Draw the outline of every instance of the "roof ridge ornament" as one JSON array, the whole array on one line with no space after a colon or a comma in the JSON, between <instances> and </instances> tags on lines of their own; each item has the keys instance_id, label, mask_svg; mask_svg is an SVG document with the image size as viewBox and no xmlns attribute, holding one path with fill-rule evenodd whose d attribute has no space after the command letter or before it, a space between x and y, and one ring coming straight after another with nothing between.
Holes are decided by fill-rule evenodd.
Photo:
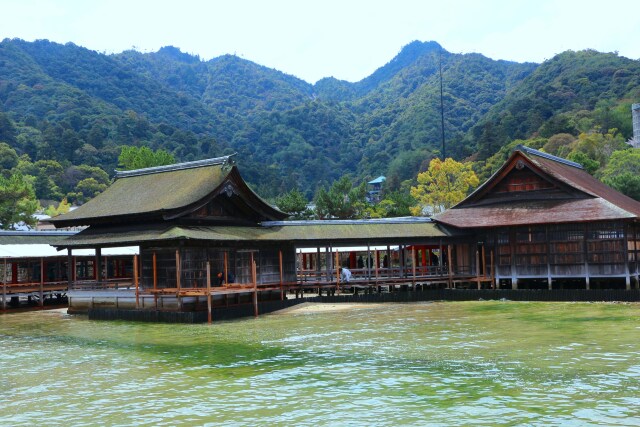
<instances>
[{"instance_id":1,"label":"roof ridge ornament","mask_svg":"<svg viewBox=\"0 0 640 427\"><path fill-rule=\"evenodd\" d=\"M233 157L238 153L235 153L230 155L214 158L179 163L168 165L151 167L124 171L115 170L115 179L159 173L165 172L182 170L203 167L218 165L222 165L223 170L228 170L235 164Z\"/></svg>"},{"instance_id":2,"label":"roof ridge ornament","mask_svg":"<svg viewBox=\"0 0 640 427\"><path fill-rule=\"evenodd\" d=\"M534 149L525 146L519 143L515 150L523 152L527 154L534 155L540 157L580 169L585 169L581 164L562 158Z\"/></svg>"}]
</instances>

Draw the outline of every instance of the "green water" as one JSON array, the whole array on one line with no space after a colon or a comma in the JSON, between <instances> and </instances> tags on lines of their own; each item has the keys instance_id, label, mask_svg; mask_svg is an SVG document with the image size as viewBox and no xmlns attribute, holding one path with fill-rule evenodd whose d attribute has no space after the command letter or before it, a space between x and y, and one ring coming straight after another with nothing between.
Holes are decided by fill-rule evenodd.
<instances>
[{"instance_id":1,"label":"green water","mask_svg":"<svg viewBox=\"0 0 640 427\"><path fill-rule=\"evenodd\" d=\"M59 312L32 312L0 316L0 425L231 425L235 426L292 425L336 426L459 425L588 425L640 425L640 305L604 304L488 302L366 305L343 309L347 306L324 306L326 312L309 308L251 319L207 325L180 325L93 321Z\"/></svg>"}]
</instances>

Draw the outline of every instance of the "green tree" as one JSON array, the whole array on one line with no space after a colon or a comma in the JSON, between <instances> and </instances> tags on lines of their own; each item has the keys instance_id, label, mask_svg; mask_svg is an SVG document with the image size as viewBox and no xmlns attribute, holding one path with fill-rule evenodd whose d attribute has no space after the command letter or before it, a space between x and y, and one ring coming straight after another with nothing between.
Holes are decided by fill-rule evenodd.
<instances>
[{"instance_id":1,"label":"green tree","mask_svg":"<svg viewBox=\"0 0 640 427\"><path fill-rule=\"evenodd\" d=\"M313 211L307 207L308 203L303 194L299 190L294 188L289 192L281 196L276 199L276 205L280 210L289 214L289 219L296 220L305 219L309 219L313 217Z\"/></svg>"},{"instance_id":2,"label":"green tree","mask_svg":"<svg viewBox=\"0 0 640 427\"><path fill-rule=\"evenodd\" d=\"M411 195L408 191L397 190L386 194L382 200L378 203L369 207L367 210L369 218L379 218L402 217L412 215L411 208L416 204L416 200Z\"/></svg>"},{"instance_id":3,"label":"green tree","mask_svg":"<svg viewBox=\"0 0 640 427\"><path fill-rule=\"evenodd\" d=\"M79 203L83 203L98 195L107 188L107 185L99 182L93 178L87 178L82 180L76 185L75 192L76 199Z\"/></svg>"},{"instance_id":4,"label":"green tree","mask_svg":"<svg viewBox=\"0 0 640 427\"><path fill-rule=\"evenodd\" d=\"M123 146L118 161L119 166L126 170L131 170L166 165L175 163L175 158L168 152L162 149L154 151L147 147Z\"/></svg>"},{"instance_id":5,"label":"green tree","mask_svg":"<svg viewBox=\"0 0 640 427\"><path fill-rule=\"evenodd\" d=\"M592 175L600 168L600 163L592 158L587 154L583 152L577 151L569 154L567 158L569 160L581 164L588 173Z\"/></svg>"},{"instance_id":6,"label":"green tree","mask_svg":"<svg viewBox=\"0 0 640 427\"><path fill-rule=\"evenodd\" d=\"M602 170L600 177L604 180L611 179L619 175L626 173L630 173L640 177L640 150L634 149L626 149L613 152L606 166Z\"/></svg>"},{"instance_id":7,"label":"green tree","mask_svg":"<svg viewBox=\"0 0 640 427\"><path fill-rule=\"evenodd\" d=\"M0 141L0 170L9 170L17 166L19 158L15 150L6 143Z\"/></svg>"},{"instance_id":8,"label":"green tree","mask_svg":"<svg viewBox=\"0 0 640 427\"><path fill-rule=\"evenodd\" d=\"M418 186L410 188L411 194L419 204L411 208L413 215L420 216L439 213L449 208L463 200L471 190L479 184L479 180L472 168L470 163L464 164L447 157L444 162L437 158L430 162L428 170L417 175Z\"/></svg>"},{"instance_id":9,"label":"green tree","mask_svg":"<svg viewBox=\"0 0 640 427\"><path fill-rule=\"evenodd\" d=\"M604 183L624 194L636 200L640 201L640 175L632 172L624 172L620 174L609 178L604 179Z\"/></svg>"},{"instance_id":10,"label":"green tree","mask_svg":"<svg viewBox=\"0 0 640 427\"><path fill-rule=\"evenodd\" d=\"M316 215L321 219L333 219L331 218L344 219L361 218L365 215L368 205L366 201L366 182L354 188L350 178L346 175L335 181L328 191L323 188L325 187L320 188L316 197Z\"/></svg>"},{"instance_id":11,"label":"green tree","mask_svg":"<svg viewBox=\"0 0 640 427\"><path fill-rule=\"evenodd\" d=\"M14 229L16 225L23 223L30 226L35 226L37 220L33 215L39 208L39 204L36 198L34 189L29 180L20 174L14 174L8 178L0 177L0 228L4 230Z\"/></svg>"}]
</instances>

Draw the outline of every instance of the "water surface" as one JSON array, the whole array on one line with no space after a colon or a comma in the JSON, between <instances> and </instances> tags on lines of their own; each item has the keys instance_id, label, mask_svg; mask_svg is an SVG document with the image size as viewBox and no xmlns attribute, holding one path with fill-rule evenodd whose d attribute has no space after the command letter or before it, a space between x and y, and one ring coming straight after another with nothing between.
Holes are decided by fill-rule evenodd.
<instances>
[{"instance_id":1,"label":"water surface","mask_svg":"<svg viewBox=\"0 0 640 427\"><path fill-rule=\"evenodd\" d=\"M340 426L455 425L640 425L640 304L525 303L498 301L483 302L315 306L262 317L207 325L182 325L91 321L79 316L69 316L60 311L0 315L0 425L228 425L241 426L274 425Z\"/></svg>"}]
</instances>

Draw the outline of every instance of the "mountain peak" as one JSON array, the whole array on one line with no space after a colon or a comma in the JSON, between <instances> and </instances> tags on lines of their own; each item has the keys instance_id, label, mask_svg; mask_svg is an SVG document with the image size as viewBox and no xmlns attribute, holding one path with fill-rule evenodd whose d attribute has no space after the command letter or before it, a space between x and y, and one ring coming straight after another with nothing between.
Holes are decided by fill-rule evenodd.
<instances>
[{"instance_id":1,"label":"mountain peak","mask_svg":"<svg viewBox=\"0 0 640 427\"><path fill-rule=\"evenodd\" d=\"M165 46L158 49L157 55L162 56L173 59L180 62L187 63L195 63L200 62L199 56L195 56L181 51L180 48L172 46Z\"/></svg>"}]
</instances>

